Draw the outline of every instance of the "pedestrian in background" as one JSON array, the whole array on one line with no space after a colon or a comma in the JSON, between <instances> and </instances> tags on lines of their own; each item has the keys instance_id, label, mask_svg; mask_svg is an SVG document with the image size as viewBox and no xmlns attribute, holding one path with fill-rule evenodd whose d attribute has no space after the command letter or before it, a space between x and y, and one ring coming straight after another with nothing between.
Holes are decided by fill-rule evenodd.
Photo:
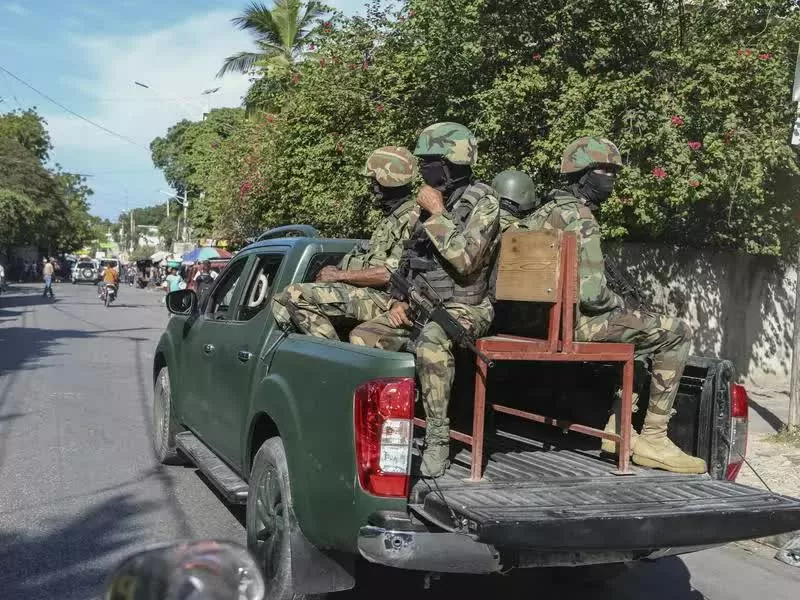
<instances>
[{"instance_id":1,"label":"pedestrian in background","mask_svg":"<svg viewBox=\"0 0 800 600\"><path fill-rule=\"evenodd\" d=\"M43 270L44 284L43 297L47 297L48 293L51 298L54 298L52 287L53 278L54 272L54 268L50 258L45 258L44 260L45 262Z\"/></svg>"}]
</instances>

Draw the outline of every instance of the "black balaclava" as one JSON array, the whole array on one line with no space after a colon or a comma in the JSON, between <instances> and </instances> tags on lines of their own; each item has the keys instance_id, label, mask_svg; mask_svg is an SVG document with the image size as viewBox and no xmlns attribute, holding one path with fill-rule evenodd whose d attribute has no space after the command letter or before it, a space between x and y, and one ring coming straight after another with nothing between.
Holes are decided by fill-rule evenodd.
<instances>
[{"instance_id":1,"label":"black balaclava","mask_svg":"<svg viewBox=\"0 0 800 600\"><path fill-rule=\"evenodd\" d=\"M501 209L509 213L518 219L522 219L535 210L532 208L526 211L520 210L518 204L507 198L500 197L500 205Z\"/></svg>"},{"instance_id":2,"label":"black balaclava","mask_svg":"<svg viewBox=\"0 0 800 600\"><path fill-rule=\"evenodd\" d=\"M384 216L389 216L411 196L411 184L397 187L387 187L380 185L375 178L370 180L369 187L374 199L373 206L381 211Z\"/></svg>"},{"instance_id":3,"label":"black balaclava","mask_svg":"<svg viewBox=\"0 0 800 600\"><path fill-rule=\"evenodd\" d=\"M571 185L571 190L575 195L586 199L593 205L598 207L610 197L613 191L615 180L615 176L596 172L592 168L583 173L584 174Z\"/></svg>"},{"instance_id":4,"label":"black balaclava","mask_svg":"<svg viewBox=\"0 0 800 600\"><path fill-rule=\"evenodd\" d=\"M445 159L436 157L423 159L419 167L421 176L427 185L436 189L442 193L446 205L454 192L458 189L470 184L472 179L472 171L470 167L466 165L456 165Z\"/></svg>"}]
</instances>

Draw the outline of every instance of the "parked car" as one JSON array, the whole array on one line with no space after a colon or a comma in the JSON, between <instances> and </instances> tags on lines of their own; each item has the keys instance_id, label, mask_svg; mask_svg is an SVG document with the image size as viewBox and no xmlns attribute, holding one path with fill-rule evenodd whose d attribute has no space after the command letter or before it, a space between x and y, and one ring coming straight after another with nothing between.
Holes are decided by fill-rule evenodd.
<instances>
[{"instance_id":1,"label":"parked car","mask_svg":"<svg viewBox=\"0 0 800 600\"><path fill-rule=\"evenodd\" d=\"M355 562L360 559L411 571L485 574L537 567L574 567L655 559L740 540L800 529L800 501L734 483L743 459L747 427L747 392L736 381L730 361L692 357L682 379L669 436L683 449L708 461L709 474L683 475L633 466L629 475L616 474L616 462L602 455L597 440L497 413L488 427L483 478L471 482L469 446L454 446L449 473L434 482L416 477L420 431L413 428L416 403L415 356L347 344L348 323L336 322L342 342L285 332L276 327L270 308L270 297L290 283L312 281L323 266L336 263L357 241L318 238L309 227L305 237L280 237L282 230L250 245L233 258L201 305L192 290L175 291L166 298L171 317L154 355L154 445L160 461L168 464L190 459L231 504L246 504L247 545L262 562L271 600L341 590L355 586ZM606 365L503 363L491 370L486 404L519 402L526 409L572 410L602 429L619 375L617 369ZM458 365L451 414L454 423L471 423L474 358Z\"/></svg>"},{"instance_id":2,"label":"parked car","mask_svg":"<svg viewBox=\"0 0 800 600\"><path fill-rule=\"evenodd\" d=\"M72 284L83 283L89 283L96 284L100 279L98 267L97 263L92 260L79 260L72 269Z\"/></svg>"}]
</instances>

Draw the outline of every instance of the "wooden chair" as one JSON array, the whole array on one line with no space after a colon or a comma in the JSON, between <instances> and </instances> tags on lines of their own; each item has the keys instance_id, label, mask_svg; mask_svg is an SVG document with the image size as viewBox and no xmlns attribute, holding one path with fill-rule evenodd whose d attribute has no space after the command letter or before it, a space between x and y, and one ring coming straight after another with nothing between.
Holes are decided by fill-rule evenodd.
<instances>
[{"instance_id":1,"label":"wooden chair","mask_svg":"<svg viewBox=\"0 0 800 600\"><path fill-rule=\"evenodd\" d=\"M578 275L577 241L575 235L557 230L537 231L539 232L511 231L502 236L495 297L499 300L545 303L550 305L547 340L503 334L481 338L476 343L477 348L494 361L622 362L622 405L619 434L613 434L589 426L557 419L516 409L510 406L493 403L487 407L497 412L616 442L619 446L618 474L627 474L629 470L630 438L634 366L634 348L633 344L597 342L575 342L573 338ZM452 438L471 446L472 454L471 481L481 480L483 473L484 433L485 428L487 365L477 358L472 435L451 430ZM415 423L424 427L424 421L417 419Z\"/></svg>"}]
</instances>

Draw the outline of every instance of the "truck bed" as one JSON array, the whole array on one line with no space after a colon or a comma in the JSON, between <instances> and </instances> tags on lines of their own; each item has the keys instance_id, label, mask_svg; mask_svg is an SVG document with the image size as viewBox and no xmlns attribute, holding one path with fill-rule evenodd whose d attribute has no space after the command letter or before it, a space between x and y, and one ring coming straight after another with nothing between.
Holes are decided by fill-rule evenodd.
<instances>
[{"instance_id":1,"label":"truck bed","mask_svg":"<svg viewBox=\"0 0 800 600\"><path fill-rule=\"evenodd\" d=\"M447 475L434 483L420 479L413 486L410 496L411 510L420 517L443 528L468 534L478 541L506 548L577 552L596 551L650 551L672 547L683 548L710 545L769 535L800 528L800 501L725 481L712 480L708 475L682 475L632 466L632 475L614 475L615 462L600 456L598 450L582 450L553 446L504 433L487 442L488 459L484 478L478 482L468 481L472 455L466 448L458 452Z\"/></svg>"}]
</instances>

